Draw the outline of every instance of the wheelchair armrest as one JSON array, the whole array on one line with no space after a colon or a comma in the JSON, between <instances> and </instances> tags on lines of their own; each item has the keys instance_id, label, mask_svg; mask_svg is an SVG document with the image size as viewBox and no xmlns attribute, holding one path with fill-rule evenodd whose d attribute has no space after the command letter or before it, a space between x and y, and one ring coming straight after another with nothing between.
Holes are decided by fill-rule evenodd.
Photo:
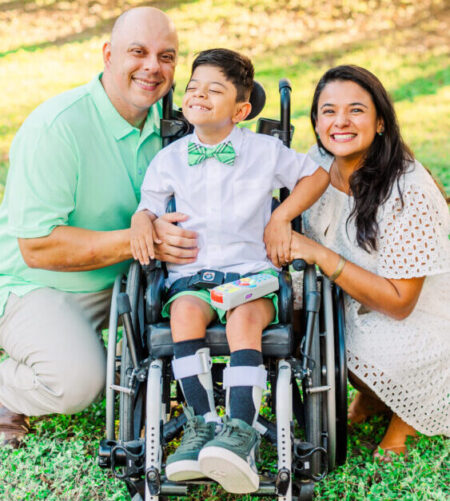
<instances>
[{"instance_id":1,"label":"wheelchair armrest","mask_svg":"<svg viewBox=\"0 0 450 501\"><path fill-rule=\"evenodd\" d=\"M153 269L145 270L146 280L147 285L145 292L145 322L152 324L158 322L160 319L163 302L165 277L163 269L160 267L153 267Z\"/></svg>"},{"instance_id":2,"label":"wheelchair armrest","mask_svg":"<svg viewBox=\"0 0 450 501\"><path fill-rule=\"evenodd\" d=\"M279 318L279 322L282 324L287 324L292 322L293 314L293 301L292 286L292 282L290 274L286 271L282 271L279 275Z\"/></svg>"}]
</instances>

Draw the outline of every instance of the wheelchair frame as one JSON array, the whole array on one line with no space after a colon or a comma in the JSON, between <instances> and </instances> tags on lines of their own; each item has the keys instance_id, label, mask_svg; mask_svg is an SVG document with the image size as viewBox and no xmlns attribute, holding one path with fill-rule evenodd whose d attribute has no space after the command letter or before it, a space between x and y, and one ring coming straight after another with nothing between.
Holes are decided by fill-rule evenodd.
<instances>
[{"instance_id":1,"label":"wheelchair frame","mask_svg":"<svg viewBox=\"0 0 450 501\"><path fill-rule=\"evenodd\" d=\"M293 265L296 270L304 270L302 322L303 334L292 332L293 345L287 357L265 356L263 336L263 353L272 389L270 402L276 416L276 425L260 415L256 426L261 435L277 447L278 461L277 474L267 474L260 483L260 489L251 496L269 496L285 501L312 499L315 483L337 466L345 462L347 449L347 375L345 345L345 327L342 291L325 277L318 276L315 268L297 260ZM133 500L156 501L170 495L187 496L191 485L214 483L210 479L176 483L169 482L163 474L163 447L179 433L186 421L184 414L170 420L171 357L158 355L151 347L147 327L158 322L158 312L161 306L160 292L164 283L164 271L157 262L143 268L136 262L131 265L127 278L117 276L113 290L109 328L106 385L106 439L102 440L99 449L99 466L111 469L117 477L125 481ZM283 78L280 83L281 120L258 119L258 132L277 136L289 147L293 130L290 124L290 83ZM172 90L164 100L161 129L164 145L189 132L190 128L179 111L173 111ZM290 278L285 271L280 274L280 319L292 323L292 294ZM120 359L116 356L117 331L120 316L123 321L124 332ZM116 400L119 393L119 434L115 434ZM295 437L294 418L304 433L304 440ZM213 375L220 377L224 364L214 364ZM223 398L219 382L215 384L215 393L219 401ZM282 201L288 195L288 190L282 189L279 194ZM176 401L182 400L181 390L177 387ZM115 384L118 367L120 372L120 385ZM299 231L301 225L298 220L293 227ZM145 437L140 436L145 429Z\"/></svg>"}]
</instances>

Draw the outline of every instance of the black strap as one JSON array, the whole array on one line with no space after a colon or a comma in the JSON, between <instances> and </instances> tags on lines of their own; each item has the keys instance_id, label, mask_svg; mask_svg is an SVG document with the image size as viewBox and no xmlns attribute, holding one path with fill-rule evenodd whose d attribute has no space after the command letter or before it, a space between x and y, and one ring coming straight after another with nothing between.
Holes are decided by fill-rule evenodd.
<instances>
[{"instance_id":1,"label":"black strap","mask_svg":"<svg viewBox=\"0 0 450 501\"><path fill-rule=\"evenodd\" d=\"M166 293L166 301L170 299L175 295L181 292L188 291L196 291L204 289L209 289L222 284L231 282L241 279L241 274L232 272L226 273L215 270L210 270L202 269L193 276L183 277L174 282Z\"/></svg>"}]
</instances>

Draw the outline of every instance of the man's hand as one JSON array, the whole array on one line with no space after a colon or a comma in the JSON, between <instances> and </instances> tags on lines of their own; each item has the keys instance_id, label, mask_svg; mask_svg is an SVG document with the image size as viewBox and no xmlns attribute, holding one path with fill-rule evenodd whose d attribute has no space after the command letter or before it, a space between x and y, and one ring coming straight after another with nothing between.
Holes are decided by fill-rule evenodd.
<instances>
[{"instance_id":1,"label":"man's hand","mask_svg":"<svg viewBox=\"0 0 450 501\"><path fill-rule=\"evenodd\" d=\"M145 211L141 211L134 214L131 219L130 236L130 247L133 258L139 261L143 265L148 265L151 259L155 259L154 243L156 244L161 243L152 224L152 216Z\"/></svg>"},{"instance_id":2,"label":"man's hand","mask_svg":"<svg viewBox=\"0 0 450 501\"><path fill-rule=\"evenodd\" d=\"M264 240L266 247L267 254L275 266L280 267L290 262L291 231L291 221L282 215L277 214L275 210L264 231Z\"/></svg>"},{"instance_id":3,"label":"man's hand","mask_svg":"<svg viewBox=\"0 0 450 501\"><path fill-rule=\"evenodd\" d=\"M189 216L176 212L173 213L167 213L153 221L153 227L156 232L158 238L161 243L155 245L155 255L157 259L171 263L178 264L185 264L195 262L198 254L197 239L197 233L193 231L184 229L173 224L187 220Z\"/></svg>"}]
</instances>

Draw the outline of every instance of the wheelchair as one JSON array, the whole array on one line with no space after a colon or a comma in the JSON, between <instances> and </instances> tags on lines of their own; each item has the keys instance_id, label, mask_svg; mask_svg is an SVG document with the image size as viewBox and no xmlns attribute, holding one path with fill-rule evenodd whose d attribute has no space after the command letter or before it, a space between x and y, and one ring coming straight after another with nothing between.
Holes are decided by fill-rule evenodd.
<instances>
[{"instance_id":1,"label":"wheelchair","mask_svg":"<svg viewBox=\"0 0 450 501\"><path fill-rule=\"evenodd\" d=\"M270 388L265 404L276 418L274 422L260 414L255 426L265 441L277 451L277 465L271 469L260 467L260 489L250 495L286 501L312 500L315 484L337 466L345 463L347 451L347 374L345 344L345 326L342 290L311 266L298 259L292 266L303 274L303 303L300 313L301 321L294 323L292 279L288 269L283 269L279 276L279 323L265 328L262 338L262 351ZM188 496L192 486L215 483L209 479L171 483L164 474L165 446L181 432L186 420L184 413L171 417L172 404L184 401L181 389L173 379L171 364L173 347L169 323L160 317L164 294L165 266L157 261L142 267L135 261L130 267L128 277L117 276L113 289L109 328L106 385L106 438L100 442L98 462L101 467L111 469L117 477L126 482L132 501L156 501L174 497ZM226 364L222 361L229 353L224 326L216 323L207 328L206 339L214 362L212 370L216 405L224 403L223 372ZM290 122L290 82L284 79L280 81L280 120L259 118L257 132L277 136L289 147L293 131ZM161 128L164 145L190 132L190 125L183 119L182 112L173 108L172 91L164 98ZM252 108L251 119L259 114L265 104L265 92L258 83L251 96ZM123 325L121 353L117 356L117 334L120 318ZM279 191L281 201L289 194L283 189ZM293 227L300 230L298 220Z\"/></svg>"}]
</instances>

